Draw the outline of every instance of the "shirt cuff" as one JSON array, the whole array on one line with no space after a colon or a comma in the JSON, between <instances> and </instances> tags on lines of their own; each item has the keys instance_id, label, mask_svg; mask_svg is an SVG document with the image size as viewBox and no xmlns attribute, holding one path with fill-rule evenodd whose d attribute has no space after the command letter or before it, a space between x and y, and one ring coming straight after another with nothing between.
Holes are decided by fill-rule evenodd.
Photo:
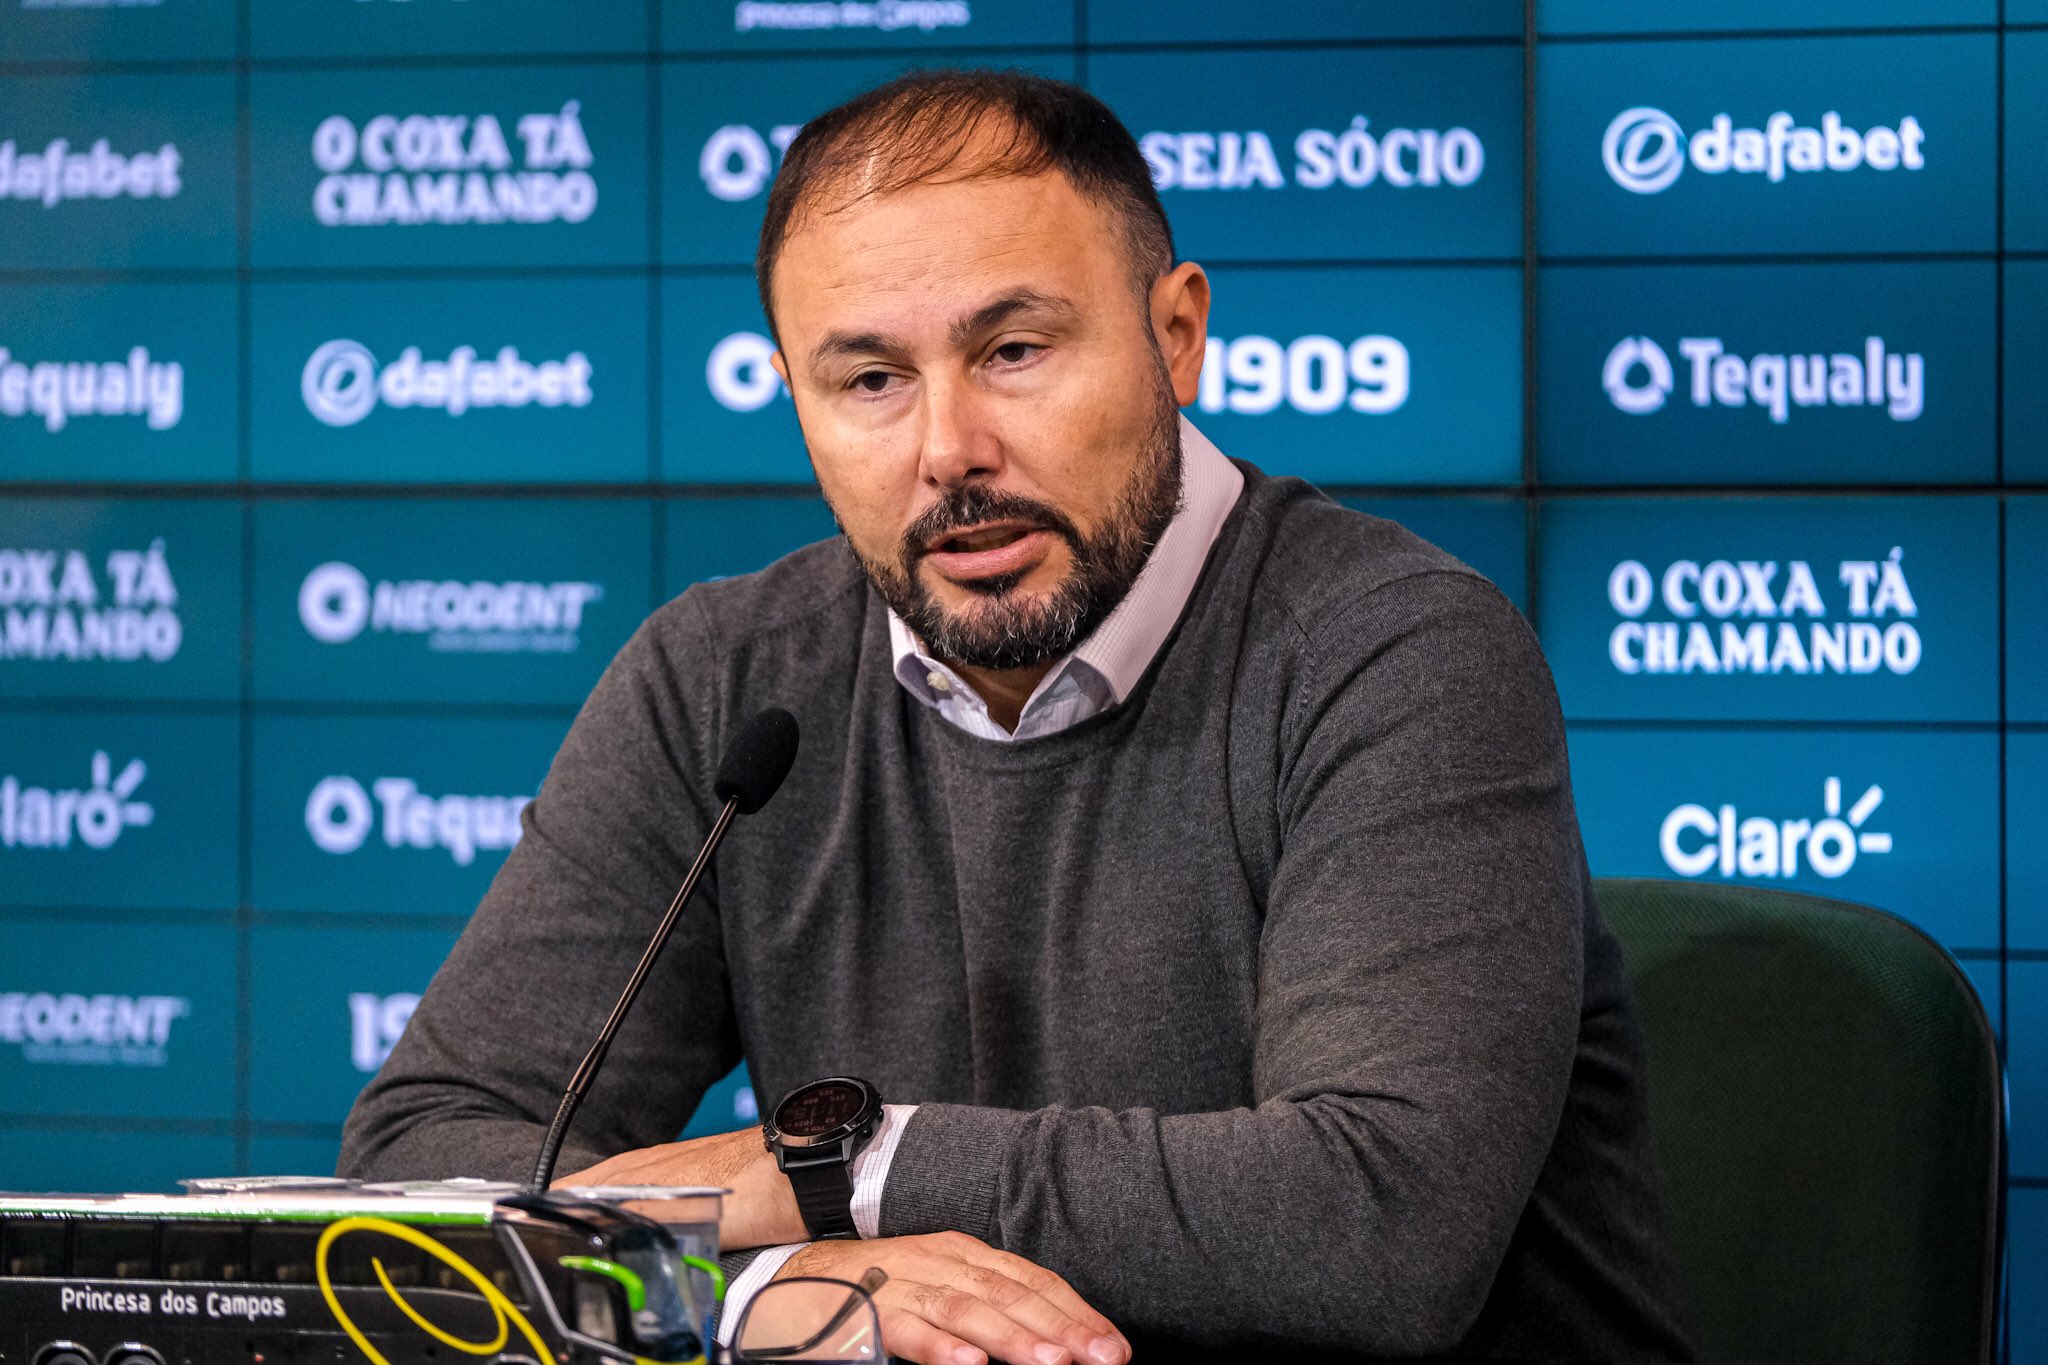
<instances>
[{"instance_id":1,"label":"shirt cuff","mask_svg":"<svg viewBox=\"0 0 2048 1365\"><path fill-rule=\"evenodd\" d=\"M717 1334L720 1345L730 1345L736 1333L737 1326L747 1304L754 1295L769 1282L798 1251L803 1250L809 1243L793 1243L762 1249L729 1285L719 1316Z\"/></svg>"},{"instance_id":2,"label":"shirt cuff","mask_svg":"<svg viewBox=\"0 0 2048 1365\"><path fill-rule=\"evenodd\" d=\"M902 1134L917 1106L884 1104L882 1119L873 1138L853 1160L851 1172L853 1191L850 1209L855 1228L861 1239L877 1238L883 1190Z\"/></svg>"}]
</instances>

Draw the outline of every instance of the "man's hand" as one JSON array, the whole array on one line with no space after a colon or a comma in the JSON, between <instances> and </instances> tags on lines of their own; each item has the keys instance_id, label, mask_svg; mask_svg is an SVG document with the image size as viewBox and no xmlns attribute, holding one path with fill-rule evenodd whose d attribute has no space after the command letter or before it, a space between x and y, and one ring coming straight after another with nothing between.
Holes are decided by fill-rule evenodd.
<instances>
[{"instance_id":1,"label":"man's hand","mask_svg":"<svg viewBox=\"0 0 2048 1365\"><path fill-rule=\"evenodd\" d=\"M620 1184L702 1185L727 1187L731 1192L723 1201L720 1224L720 1244L727 1251L805 1241L810 1237L788 1179L780 1172L757 1127L728 1133L623 1152L587 1169L555 1180L554 1186Z\"/></svg>"},{"instance_id":2,"label":"man's hand","mask_svg":"<svg viewBox=\"0 0 2048 1365\"><path fill-rule=\"evenodd\" d=\"M875 1294L886 1353L924 1365L982 1365L989 1359L1022 1365L1125 1365L1132 1348L1108 1320L1092 1308L1057 1274L961 1232L946 1232L923 1236L815 1242L794 1255L775 1277L822 1276L856 1283L869 1266L881 1266L890 1278Z\"/></svg>"}]
</instances>

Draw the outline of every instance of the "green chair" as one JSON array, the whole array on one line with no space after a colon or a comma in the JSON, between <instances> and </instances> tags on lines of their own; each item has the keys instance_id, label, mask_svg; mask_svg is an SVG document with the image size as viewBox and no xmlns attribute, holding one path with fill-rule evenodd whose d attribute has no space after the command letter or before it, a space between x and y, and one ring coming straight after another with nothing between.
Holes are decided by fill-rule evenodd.
<instances>
[{"instance_id":1,"label":"green chair","mask_svg":"<svg viewBox=\"0 0 2048 1365\"><path fill-rule=\"evenodd\" d=\"M1994 1351L2002 1243L2004 1089L1993 1034L1976 994L1952 961L1923 933L1881 910L1802 894L1687 882L1603 878L1595 883L1599 905L1623 945L1647 1034L1651 1119L1664 1214L1704 1362L1985 1364Z\"/></svg>"}]
</instances>

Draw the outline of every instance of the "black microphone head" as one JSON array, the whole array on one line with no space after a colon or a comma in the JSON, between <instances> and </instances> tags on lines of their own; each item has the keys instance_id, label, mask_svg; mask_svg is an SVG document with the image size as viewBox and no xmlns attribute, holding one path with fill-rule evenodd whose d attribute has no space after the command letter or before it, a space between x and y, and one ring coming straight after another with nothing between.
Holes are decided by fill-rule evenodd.
<instances>
[{"instance_id":1,"label":"black microphone head","mask_svg":"<svg viewBox=\"0 0 2048 1365\"><path fill-rule=\"evenodd\" d=\"M774 795L790 771L797 753L799 730L795 718L784 708L770 707L755 714L743 724L725 752L716 775L714 791L720 801L735 801L739 813L751 815L764 806Z\"/></svg>"}]
</instances>

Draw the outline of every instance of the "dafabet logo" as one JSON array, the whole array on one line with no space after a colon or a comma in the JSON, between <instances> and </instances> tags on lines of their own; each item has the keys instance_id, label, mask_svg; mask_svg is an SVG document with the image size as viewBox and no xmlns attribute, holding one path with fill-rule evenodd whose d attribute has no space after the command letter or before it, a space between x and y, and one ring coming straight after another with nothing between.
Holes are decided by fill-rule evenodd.
<instances>
[{"instance_id":1,"label":"dafabet logo","mask_svg":"<svg viewBox=\"0 0 2048 1365\"><path fill-rule=\"evenodd\" d=\"M1822 172L1918 170L1925 168L1925 132L1917 118L1908 114L1895 126L1878 125L1861 131L1844 124L1836 111L1823 114L1818 127L1800 125L1788 111L1772 113L1761 128L1735 125L1731 114L1717 113L1706 128L1688 134L1673 116L1655 107L1639 106L1623 110L1609 124L1602 138L1601 156L1610 178L1623 189L1639 195L1657 194L1671 187L1689 166L1705 175L1760 175L1775 185L1789 176Z\"/></svg>"}]
</instances>

